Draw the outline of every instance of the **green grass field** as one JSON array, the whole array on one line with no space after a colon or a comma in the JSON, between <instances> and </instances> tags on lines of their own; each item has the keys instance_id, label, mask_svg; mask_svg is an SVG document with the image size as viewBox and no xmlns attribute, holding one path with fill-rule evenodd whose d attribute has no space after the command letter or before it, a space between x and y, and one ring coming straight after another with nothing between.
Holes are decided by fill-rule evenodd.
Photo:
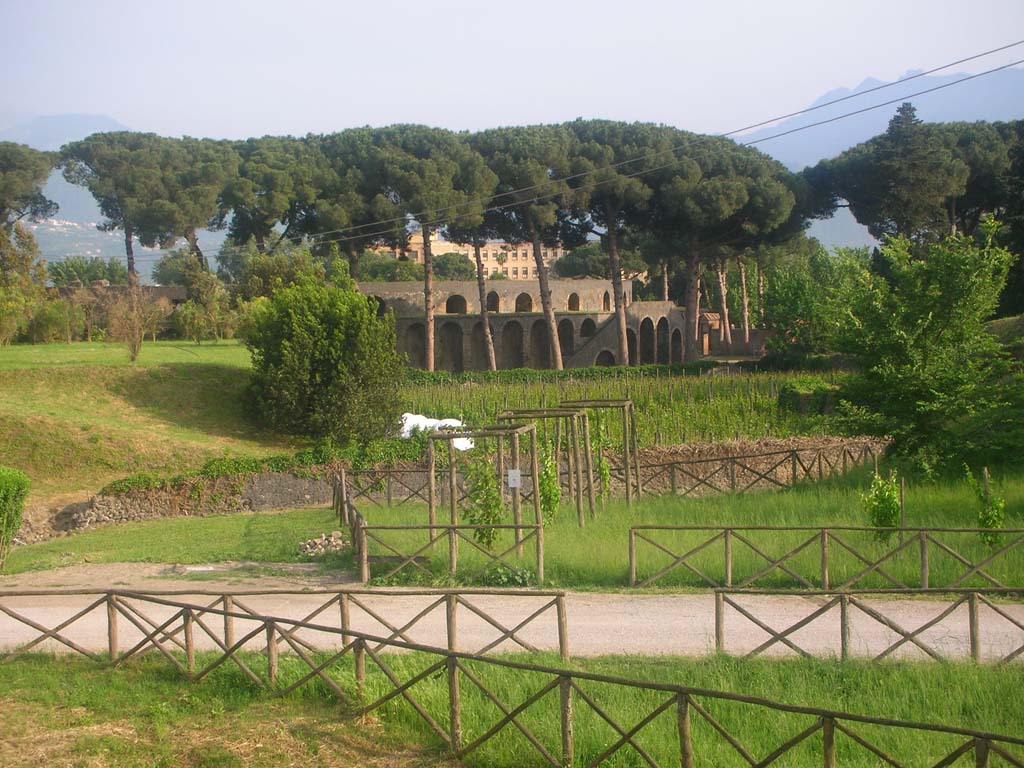
<instances>
[{"instance_id":1,"label":"green grass field","mask_svg":"<svg viewBox=\"0 0 1024 768\"><path fill-rule=\"evenodd\" d=\"M400 697L354 728L324 685L315 682L280 700L254 687L233 664L220 667L199 684L189 683L158 656L150 656L114 670L83 659L39 655L0 665L6 744L32 731L64 745L69 765L138 766L215 766L303 764L310 765L374 765L373 757L392 749L396 766L406 764L413 741L426 746L416 757L418 765L444 765L443 745ZM577 660L573 667L594 673L751 695L799 706L818 707L881 717L948 725L1020 736L1024 713L1024 699L1018 695L1024 680L1024 668L930 663L839 663L818 660L744 661L722 657L700 660L633 656ZM810 717L703 698L700 702L758 759L814 721ZM960 743L953 736L858 725L856 731L909 764L940 756ZM628 729L664 700L666 696L603 683L582 683L584 690L611 716ZM468 666L508 707L521 703L550 678L470 661ZM520 733L511 725L464 761L471 766L517 766L542 764ZM619 737L578 698L575 729L577 764L586 764ZM676 727L672 709L641 730L636 739L663 766L678 761ZM465 676L462 685L464 739L468 743L500 719L499 712ZM558 694L550 694L521 714L520 720L557 756L559 745ZM697 718L692 729L698 763L719 766L746 765L708 725ZM413 687L412 693L441 724L448 722L445 676L434 675ZM390 655L385 661L404 681L436 659L415 654ZM877 758L839 737L837 759L844 766L877 766ZM821 765L812 745L821 743L818 736L786 756L784 766ZM379 696L391 689L383 674L367 659L366 696ZM291 654L281 654L280 686L297 679L306 667ZM343 688L354 694L350 657L330 671ZM608 762L615 767L641 764L627 749ZM558 667L557 657L530 655L516 660ZM362 762L337 760L351 754L354 745L366 752ZM4 765L30 765L27 752L23 751ZM200 653L199 665L213 657ZM259 669L259 656L247 660Z\"/></svg>"}]
</instances>

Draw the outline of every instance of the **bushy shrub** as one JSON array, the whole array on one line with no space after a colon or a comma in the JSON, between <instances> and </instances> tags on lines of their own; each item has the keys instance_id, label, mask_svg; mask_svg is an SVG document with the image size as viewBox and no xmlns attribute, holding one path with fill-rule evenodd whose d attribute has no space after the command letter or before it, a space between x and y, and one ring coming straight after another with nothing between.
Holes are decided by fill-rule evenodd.
<instances>
[{"instance_id":1,"label":"bushy shrub","mask_svg":"<svg viewBox=\"0 0 1024 768\"><path fill-rule=\"evenodd\" d=\"M874 475L869 490L860 496L862 501L870 526L879 529L875 534L877 539L884 541L891 537L892 533L891 529L899 526L900 516L899 481L896 472L892 471L887 479L878 473Z\"/></svg>"},{"instance_id":2,"label":"bushy shrub","mask_svg":"<svg viewBox=\"0 0 1024 768\"><path fill-rule=\"evenodd\" d=\"M399 387L404 375L402 362L395 350L395 337L392 316L377 317L373 300L357 292L350 280L338 286L303 277L297 284L278 290L254 316L246 343L252 354L253 363L248 405L265 423L284 431L334 439L341 445L352 441L364 443L395 432L400 414Z\"/></svg>"},{"instance_id":3,"label":"bushy shrub","mask_svg":"<svg viewBox=\"0 0 1024 768\"><path fill-rule=\"evenodd\" d=\"M810 376L802 376L784 383L779 391L778 404L781 409L787 410L806 415L811 414L824 414L832 412L835 406L836 396L839 389L838 385L832 384L818 377Z\"/></svg>"},{"instance_id":4,"label":"bushy shrub","mask_svg":"<svg viewBox=\"0 0 1024 768\"><path fill-rule=\"evenodd\" d=\"M2 568L14 537L20 528L25 501L29 487L28 477L23 473L14 469L0 466L0 570Z\"/></svg>"}]
</instances>

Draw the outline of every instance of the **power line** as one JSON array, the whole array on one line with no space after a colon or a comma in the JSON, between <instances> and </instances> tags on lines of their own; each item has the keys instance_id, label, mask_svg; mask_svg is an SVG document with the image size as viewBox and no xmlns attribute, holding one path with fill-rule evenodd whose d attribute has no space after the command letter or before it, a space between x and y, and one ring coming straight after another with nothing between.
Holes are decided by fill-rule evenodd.
<instances>
[{"instance_id":1,"label":"power line","mask_svg":"<svg viewBox=\"0 0 1024 768\"><path fill-rule=\"evenodd\" d=\"M311 235L319 246L365 239L372 240L392 232L391 227L371 233L336 238L322 239L322 235L354 231L358 229L391 224L415 219L421 226L432 227L470 216L499 211L529 202L538 202L562 196L563 192L559 192L487 207L482 210L425 221L413 214L397 219L385 219L345 229L332 230ZM899 102L945 89L1024 63L1024 58L991 69L893 99L747 142L737 142L737 146L751 146L885 107ZM876 91L902 84L920 77L1023 44L1021 40L910 76L894 83L885 84L839 98L802 110L713 136L722 138L791 117L805 114ZM669 153L673 154L692 145L693 141L577 174L554 179L548 181L569 181ZM676 164L682 158L675 158L670 162L626 174L624 178L632 178L668 168ZM135 262L147 262L146 255L155 261L173 249L163 249L136 256ZM540 184L496 194L489 200L539 189ZM222 246L218 253L236 253L244 250L245 246ZM614 178L574 188L580 190L592 189L615 180ZM435 210L437 212L455 209L480 201L476 199L462 204ZM706 152L686 159L697 159L710 154ZM710 136L698 136L697 141L704 140Z\"/></svg>"}]
</instances>

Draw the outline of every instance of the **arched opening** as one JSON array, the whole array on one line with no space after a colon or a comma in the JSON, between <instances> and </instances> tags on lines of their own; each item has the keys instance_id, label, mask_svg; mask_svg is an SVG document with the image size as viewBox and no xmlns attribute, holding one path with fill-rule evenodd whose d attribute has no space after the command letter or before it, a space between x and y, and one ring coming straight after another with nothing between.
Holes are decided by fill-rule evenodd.
<instances>
[{"instance_id":1,"label":"arched opening","mask_svg":"<svg viewBox=\"0 0 1024 768\"><path fill-rule=\"evenodd\" d=\"M489 367L488 361L484 326L482 322L478 322L474 324L471 333L471 339L470 368L473 370L487 370Z\"/></svg>"},{"instance_id":2,"label":"arched opening","mask_svg":"<svg viewBox=\"0 0 1024 768\"><path fill-rule=\"evenodd\" d=\"M673 363L683 363L683 350L682 335L680 330L677 329L672 332L671 343L671 357L670 361Z\"/></svg>"},{"instance_id":3,"label":"arched opening","mask_svg":"<svg viewBox=\"0 0 1024 768\"><path fill-rule=\"evenodd\" d=\"M522 368L524 361L523 328L517 321L509 321L503 326L501 338L501 369Z\"/></svg>"},{"instance_id":4,"label":"arched opening","mask_svg":"<svg viewBox=\"0 0 1024 768\"><path fill-rule=\"evenodd\" d=\"M657 362L661 364L668 364L670 361L669 338L669 324L667 318L663 317L658 321L657 328Z\"/></svg>"},{"instance_id":5,"label":"arched opening","mask_svg":"<svg viewBox=\"0 0 1024 768\"><path fill-rule=\"evenodd\" d=\"M438 334L437 369L459 373L464 370L463 347L463 330L459 324L454 322L447 322L442 325Z\"/></svg>"},{"instance_id":6,"label":"arched opening","mask_svg":"<svg viewBox=\"0 0 1024 768\"><path fill-rule=\"evenodd\" d=\"M609 292L606 291L603 296L602 307L603 305L603 311L607 312L611 310L611 298Z\"/></svg>"},{"instance_id":7,"label":"arched opening","mask_svg":"<svg viewBox=\"0 0 1024 768\"><path fill-rule=\"evenodd\" d=\"M515 303L515 311L518 313L528 313L533 311L533 304L532 297L527 293L522 293L517 296Z\"/></svg>"},{"instance_id":8,"label":"arched opening","mask_svg":"<svg viewBox=\"0 0 1024 768\"><path fill-rule=\"evenodd\" d=\"M445 312L448 314L467 314L467 301L464 296L456 294L448 297L445 304Z\"/></svg>"},{"instance_id":9,"label":"arched opening","mask_svg":"<svg viewBox=\"0 0 1024 768\"><path fill-rule=\"evenodd\" d=\"M628 362L629 365L633 366L637 365L637 337L635 332L631 329L627 329L627 340Z\"/></svg>"},{"instance_id":10,"label":"arched opening","mask_svg":"<svg viewBox=\"0 0 1024 768\"><path fill-rule=\"evenodd\" d=\"M656 337L654 323L650 318L645 318L641 323L639 337L640 347L639 364L651 364L655 362L656 358Z\"/></svg>"},{"instance_id":11,"label":"arched opening","mask_svg":"<svg viewBox=\"0 0 1024 768\"><path fill-rule=\"evenodd\" d=\"M575 350L574 327L572 321L568 319L564 319L558 323L558 333L561 355L562 353L563 362L571 356Z\"/></svg>"},{"instance_id":12,"label":"arched opening","mask_svg":"<svg viewBox=\"0 0 1024 768\"><path fill-rule=\"evenodd\" d=\"M580 338L588 338L594 335L596 331L596 324L593 319L587 318L582 323L580 327Z\"/></svg>"},{"instance_id":13,"label":"arched opening","mask_svg":"<svg viewBox=\"0 0 1024 768\"><path fill-rule=\"evenodd\" d=\"M546 321L542 319L538 319L532 324L530 332L530 366L537 369L545 369L550 367L550 359L551 355L549 334Z\"/></svg>"},{"instance_id":14,"label":"arched opening","mask_svg":"<svg viewBox=\"0 0 1024 768\"><path fill-rule=\"evenodd\" d=\"M414 323L407 330L405 334L405 351L410 365L417 368L424 368L426 364L425 344L425 326L420 323Z\"/></svg>"},{"instance_id":15,"label":"arched opening","mask_svg":"<svg viewBox=\"0 0 1024 768\"><path fill-rule=\"evenodd\" d=\"M377 302L376 315L378 318L382 318L386 315L387 311L387 306L384 299L379 296L373 296L373 299Z\"/></svg>"},{"instance_id":16,"label":"arched opening","mask_svg":"<svg viewBox=\"0 0 1024 768\"><path fill-rule=\"evenodd\" d=\"M578 293L572 293L568 298L567 307L568 305L568 311L579 311L580 307L580 302Z\"/></svg>"},{"instance_id":17,"label":"arched opening","mask_svg":"<svg viewBox=\"0 0 1024 768\"><path fill-rule=\"evenodd\" d=\"M487 294L486 301L486 307L488 312L499 312L500 302L499 296L496 291L492 291Z\"/></svg>"},{"instance_id":18,"label":"arched opening","mask_svg":"<svg viewBox=\"0 0 1024 768\"><path fill-rule=\"evenodd\" d=\"M595 361L595 366L606 367L615 365L615 356L610 350L603 350L598 355Z\"/></svg>"}]
</instances>

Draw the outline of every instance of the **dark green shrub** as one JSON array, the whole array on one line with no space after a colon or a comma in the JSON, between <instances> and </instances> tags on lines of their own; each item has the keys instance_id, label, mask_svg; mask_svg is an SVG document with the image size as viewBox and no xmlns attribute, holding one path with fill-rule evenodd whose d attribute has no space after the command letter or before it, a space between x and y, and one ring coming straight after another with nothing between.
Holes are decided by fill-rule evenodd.
<instances>
[{"instance_id":1,"label":"dark green shrub","mask_svg":"<svg viewBox=\"0 0 1024 768\"><path fill-rule=\"evenodd\" d=\"M778 403L780 408L805 415L816 414L821 415L833 412L839 387L820 378L812 376L802 376L785 383L779 390Z\"/></svg>"},{"instance_id":2,"label":"dark green shrub","mask_svg":"<svg viewBox=\"0 0 1024 768\"><path fill-rule=\"evenodd\" d=\"M113 481L99 490L100 495L118 495L127 493L138 490L152 490L162 487L166 482L154 475L147 473L138 473L131 476Z\"/></svg>"},{"instance_id":3,"label":"dark green shrub","mask_svg":"<svg viewBox=\"0 0 1024 768\"><path fill-rule=\"evenodd\" d=\"M20 528L25 501L29 487L28 477L23 473L14 469L0 466L0 568L1 570L14 537Z\"/></svg>"}]
</instances>

